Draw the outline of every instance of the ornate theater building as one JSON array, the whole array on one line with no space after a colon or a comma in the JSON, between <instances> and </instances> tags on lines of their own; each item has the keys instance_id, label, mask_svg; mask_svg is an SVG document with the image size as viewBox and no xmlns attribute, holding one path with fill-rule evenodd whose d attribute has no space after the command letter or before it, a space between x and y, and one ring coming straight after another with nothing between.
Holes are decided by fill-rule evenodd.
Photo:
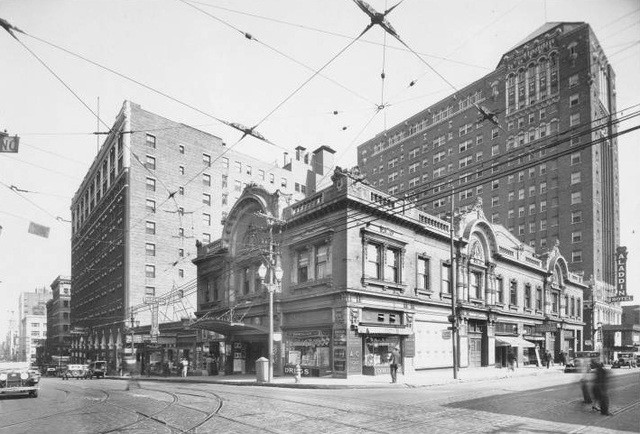
<instances>
[{"instance_id":1,"label":"ornate theater building","mask_svg":"<svg viewBox=\"0 0 640 434\"><path fill-rule=\"evenodd\" d=\"M191 326L215 332L216 340L201 343L227 374L256 372L256 359L269 356L269 325L273 326L274 375L288 374L299 364L304 375L344 377L356 375L376 375L389 373L388 354L396 345L400 348L405 376L415 370L451 367L454 361L452 339L457 341L459 368L487 366L503 367L512 353L520 364L538 363L546 350L556 355L581 349L583 322L582 304L586 287L581 276L571 273L557 243L544 253L522 243L503 226L490 223L483 213L481 201L463 213L454 213L453 224L416 209L412 202L388 195L368 185L359 172L336 169L330 186L292 205L280 191L271 194L256 185L249 185L227 216L221 238L209 244L199 245L196 259L198 286L198 320ZM270 294L274 314L270 317ZM452 320L458 327L452 334Z\"/></svg>"}]
</instances>

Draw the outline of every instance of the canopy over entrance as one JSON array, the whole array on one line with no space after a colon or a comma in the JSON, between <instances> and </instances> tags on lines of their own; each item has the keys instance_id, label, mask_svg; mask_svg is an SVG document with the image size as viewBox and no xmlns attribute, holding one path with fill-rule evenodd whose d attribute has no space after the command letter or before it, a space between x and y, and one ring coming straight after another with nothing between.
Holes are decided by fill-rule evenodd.
<instances>
[{"instance_id":1,"label":"canopy over entrance","mask_svg":"<svg viewBox=\"0 0 640 434\"><path fill-rule=\"evenodd\" d=\"M506 346L518 347L523 348L534 348L536 345L528 341L519 337L511 336L496 336L495 341L496 341L495 345L499 347Z\"/></svg>"},{"instance_id":2,"label":"canopy over entrance","mask_svg":"<svg viewBox=\"0 0 640 434\"><path fill-rule=\"evenodd\" d=\"M208 318L203 318L196 321L188 327L195 329L199 329L211 331L224 335L234 334L238 333L245 334L252 334L259 335L268 334L268 330L262 327L237 321L229 321L224 319Z\"/></svg>"}]
</instances>

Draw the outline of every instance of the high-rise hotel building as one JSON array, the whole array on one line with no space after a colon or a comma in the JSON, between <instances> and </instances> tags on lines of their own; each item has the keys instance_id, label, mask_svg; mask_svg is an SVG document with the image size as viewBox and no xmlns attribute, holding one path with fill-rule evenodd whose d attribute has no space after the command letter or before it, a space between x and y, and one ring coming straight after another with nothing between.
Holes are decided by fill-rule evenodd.
<instances>
[{"instance_id":1,"label":"high-rise hotel building","mask_svg":"<svg viewBox=\"0 0 640 434\"><path fill-rule=\"evenodd\" d=\"M123 340L124 327L130 325L131 309L143 305L147 297L161 296L175 289L185 297L170 310L188 316L195 307L196 268L191 262L196 256L196 242L207 243L221 236L221 222L248 183L260 184L272 192L278 190L293 203L316 189L316 183L324 177L324 168L333 166L333 150L323 145L310 154L300 145L291 157L285 153L283 162L265 162L228 148L220 138L142 109L139 105L125 101L107 137L72 200L72 274L71 320L73 328L84 328L88 336L76 341L72 350L81 359L79 345L96 350L95 357L103 357ZM134 311L134 324L149 325L151 320L149 309Z\"/></svg>"},{"instance_id":2,"label":"high-rise hotel building","mask_svg":"<svg viewBox=\"0 0 640 434\"><path fill-rule=\"evenodd\" d=\"M523 241L541 252L549 250L558 241L571 270L603 282L614 283L614 253L619 241L618 167L615 75L591 27L584 22L553 22L545 24L503 55L494 71L357 147L359 168L373 186L400 197L405 197L423 210L441 216L449 210L452 190L455 195L455 207L472 207L478 196L482 198L485 212L492 222L502 224ZM491 113L496 114L498 125L490 120Z\"/></svg>"}]
</instances>

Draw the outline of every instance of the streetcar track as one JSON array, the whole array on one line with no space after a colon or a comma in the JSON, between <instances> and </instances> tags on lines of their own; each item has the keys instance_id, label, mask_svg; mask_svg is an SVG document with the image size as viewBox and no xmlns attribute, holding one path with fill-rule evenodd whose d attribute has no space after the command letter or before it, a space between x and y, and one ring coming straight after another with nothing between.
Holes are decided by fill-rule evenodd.
<instances>
[{"instance_id":1,"label":"streetcar track","mask_svg":"<svg viewBox=\"0 0 640 434\"><path fill-rule=\"evenodd\" d=\"M92 407L102 403L106 403L110 396L110 393L104 390L100 389L92 389L94 390L98 390L106 395L104 398L98 401L96 401L71 409L59 411L43 416L30 418L30 419L6 425L2 425L0 428L4 429L33 422L36 421L48 419L52 417L59 416L62 414L73 414L80 411L80 412L84 413L84 410ZM70 394L70 391L65 391ZM65 390L61 389L56 389L59 390ZM65 400L63 403L67 401Z\"/></svg>"},{"instance_id":2,"label":"streetcar track","mask_svg":"<svg viewBox=\"0 0 640 434\"><path fill-rule=\"evenodd\" d=\"M130 428L146 420L161 424L169 428L173 431L184 433L189 433L194 432L218 413L222 407L222 398L211 392L204 392L215 397L218 402L218 404L213 411L208 411L180 403L179 395L186 395L207 398L207 395L200 395L178 392L174 393L166 390L140 387L140 391L148 391L164 393L172 397L172 401L161 409L152 413L148 414L141 411L135 410L135 413L138 417L136 421L110 429L105 431L101 431L102 434L117 432ZM194 425L187 428L176 426L155 416L162 414L172 407L181 407L204 414L205 418ZM113 403L109 403L110 405L130 411L132 411Z\"/></svg>"}]
</instances>

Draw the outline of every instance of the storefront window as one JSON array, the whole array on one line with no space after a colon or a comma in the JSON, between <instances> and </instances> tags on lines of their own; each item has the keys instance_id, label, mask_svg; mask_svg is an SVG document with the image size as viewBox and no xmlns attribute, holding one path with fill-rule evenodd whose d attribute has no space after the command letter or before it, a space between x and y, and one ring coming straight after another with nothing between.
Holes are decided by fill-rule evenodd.
<instances>
[{"instance_id":1,"label":"storefront window","mask_svg":"<svg viewBox=\"0 0 640 434\"><path fill-rule=\"evenodd\" d=\"M312 367L325 368L329 369L330 365L330 350L331 332L328 330L303 330L299 331L293 331L286 333L285 337L286 357L287 364L292 365L300 365L306 367Z\"/></svg>"},{"instance_id":2,"label":"storefront window","mask_svg":"<svg viewBox=\"0 0 640 434\"><path fill-rule=\"evenodd\" d=\"M365 366L369 366L373 367L380 366L389 366L389 356L391 352L396 346L400 347L400 336L372 336L365 339L364 362Z\"/></svg>"}]
</instances>

